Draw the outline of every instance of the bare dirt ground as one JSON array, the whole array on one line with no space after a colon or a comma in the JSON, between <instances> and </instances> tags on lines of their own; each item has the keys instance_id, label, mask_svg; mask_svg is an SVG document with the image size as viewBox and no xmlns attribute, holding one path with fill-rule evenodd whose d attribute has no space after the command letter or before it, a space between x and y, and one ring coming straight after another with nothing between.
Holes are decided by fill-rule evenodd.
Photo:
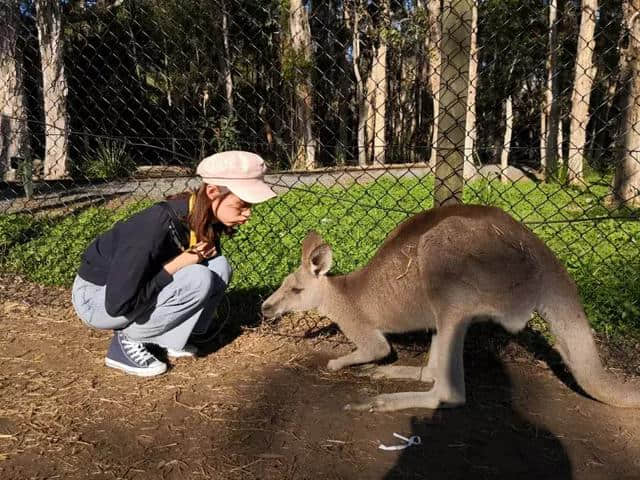
<instances>
[{"instance_id":1,"label":"bare dirt ground","mask_svg":"<svg viewBox=\"0 0 640 480\"><path fill-rule=\"evenodd\" d=\"M125 376L102 365L111 333L92 331L81 325L70 306L68 289L38 287L15 277L0 277L0 479L353 479L640 479L640 417L637 410L620 410L596 402L579 393L554 354L532 330L514 338L490 326L473 327L468 336L465 353L468 405L454 410L375 413L344 411L342 405L376 393L426 388L418 383L372 380L355 375L354 369L334 374L323 368L328 359L351 349L341 334L322 320L299 316L285 319L278 324L249 327L231 324L200 359L174 361L168 374L152 380ZM640 346L632 341L623 343L599 342L607 365L618 374L639 374ZM409 364L423 363L428 336L393 337L399 361ZM377 446L401 443L392 433L421 436L422 444L397 452L382 451Z\"/></svg>"}]
</instances>

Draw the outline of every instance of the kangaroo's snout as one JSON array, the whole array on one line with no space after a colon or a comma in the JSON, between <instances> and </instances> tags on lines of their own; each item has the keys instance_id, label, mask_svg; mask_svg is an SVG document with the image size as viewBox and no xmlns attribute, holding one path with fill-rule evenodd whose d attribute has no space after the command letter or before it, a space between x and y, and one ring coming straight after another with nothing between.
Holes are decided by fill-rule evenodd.
<instances>
[{"instance_id":1,"label":"kangaroo's snout","mask_svg":"<svg viewBox=\"0 0 640 480\"><path fill-rule=\"evenodd\" d=\"M262 315L266 318L271 318L275 316L276 311L273 304L270 304L267 299L261 306L261 311Z\"/></svg>"}]
</instances>

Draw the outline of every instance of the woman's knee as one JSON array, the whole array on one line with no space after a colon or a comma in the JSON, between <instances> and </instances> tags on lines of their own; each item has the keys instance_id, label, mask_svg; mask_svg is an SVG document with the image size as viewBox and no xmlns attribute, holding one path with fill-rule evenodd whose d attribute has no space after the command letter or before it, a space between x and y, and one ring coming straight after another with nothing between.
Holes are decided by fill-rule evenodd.
<instances>
[{"instance_id":1,"label":"woman's knee","mask_svg":"<svg viewBox=\"0 0 640 480\"><path fill-rule=\"evenodd\" d=\"M174 280L180 284L178 289L183 295L186 294L194 300L204 300L209 296L211 291L214 287L215 281L213 273L204 265L197 264L191 265L180 270L174 275Z\"/></svg>"},{"instance_id":2,"label":"woman's knee","mask_svg":"<svg viewBox=\"0 0 640 480\"><path fill-rule=\"evenodd\" d=\"M221 255L211 259L208 263L208 269L214 273L224 284L222 287L223 289L228 286L232 278L233 270L230 264L225 256Z\"/></svg>"},{"instance_id":3,"label":"woman's knee","mask_svg":"<svg viewBox=\"0 0 640 480\"><path fill-rule=\"evenodd\" d=\"M189 292L189 296L199 303L206 300L212 296L224 291L231 280L232 274L232 269L229 263L225 257L220 256L211 260L205 265L200 264L188 266L180 270L174 275L174 279L181 283L179 290L183 292Z\"/></svg>"}]
</instances>

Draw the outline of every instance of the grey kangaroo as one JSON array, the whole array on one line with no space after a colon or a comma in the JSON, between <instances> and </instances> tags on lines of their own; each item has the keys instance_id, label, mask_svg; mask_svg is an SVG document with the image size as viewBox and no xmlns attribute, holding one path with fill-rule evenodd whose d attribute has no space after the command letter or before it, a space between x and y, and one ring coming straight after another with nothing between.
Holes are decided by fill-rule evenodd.
<instances>
[{"instance_id":1,"label":"grey kangaroo","mask_svg":"<svg viewBox=\"0 0 640 480\"><path fill-rule=\"evenodd\" d=\"M465 404L465 388L463 364L463 347L466 330L472 322L490 319L514 334L524 328L534 311L543 316L555 337L555 347L584 391L601 402L619 407L640 407L640 389L635 382L623 383L610 376L603 368L575 285L565 269L549 248L526 227L498 208L473 205L456 205L429 210L409 218L393 230L370 262L362 268L346 275L327 276L332 263L332 250L316 232L311 231L303 241L301 266L284 280L281 286L261 306L265 317L275 317L291 311L315 310L333 320L357 348L351 353L329 361L328 368L332 370L382 359L390 353L390 346L383 333L399 333L426 329L434 331L427 365L422 367L388 365L367 370L376 378L411 379L434 384L430 390L377 395L367 402L345 407L374 411L390 411L408 408L456 407Z\"/></svg>"}]
</instances>

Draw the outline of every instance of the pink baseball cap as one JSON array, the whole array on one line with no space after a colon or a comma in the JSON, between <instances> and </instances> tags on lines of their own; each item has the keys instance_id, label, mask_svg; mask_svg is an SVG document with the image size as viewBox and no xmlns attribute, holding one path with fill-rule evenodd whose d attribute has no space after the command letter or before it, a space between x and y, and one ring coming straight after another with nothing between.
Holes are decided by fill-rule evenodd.
<instances>
[{"instance_id":1,"label":"pink baseball cap","mask_svg":"<svg viewBox=\"0 0 640 480\"><path fill-rule=\"evenodd\" d=\"M270 187L263 180L266 169L265 161L258 155L250 152L240 151L227 151L214 154L205 158L199 163L196 172L202 179L204 183L226 187L241 199L249 203L260 203L276 196Z\"/></svg>"}]
</instances>

